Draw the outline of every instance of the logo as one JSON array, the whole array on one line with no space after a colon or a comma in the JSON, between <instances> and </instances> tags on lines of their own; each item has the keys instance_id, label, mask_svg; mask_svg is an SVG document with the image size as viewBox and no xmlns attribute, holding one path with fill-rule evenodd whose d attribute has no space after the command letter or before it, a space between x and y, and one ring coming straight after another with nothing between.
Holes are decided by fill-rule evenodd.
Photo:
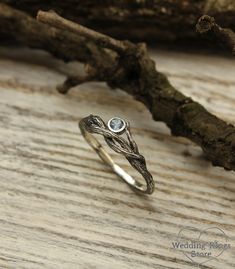
<instances>
[{"instance_id":1,"label":"logo","mask_svg":"<svg viewBox=\"0 0 235 269\"><path fill-rule=\"evenodd\" d=\"M171 242L173 249L177 250L181 252L192 262L196 264L203 264L217 258L221 255L226 251L231 248L229 241L229 239L223 230L219 228L215 227L208 228L201 231L198 228L187 227L180 230L176 240Z\"/></svg>"}]
</instances>

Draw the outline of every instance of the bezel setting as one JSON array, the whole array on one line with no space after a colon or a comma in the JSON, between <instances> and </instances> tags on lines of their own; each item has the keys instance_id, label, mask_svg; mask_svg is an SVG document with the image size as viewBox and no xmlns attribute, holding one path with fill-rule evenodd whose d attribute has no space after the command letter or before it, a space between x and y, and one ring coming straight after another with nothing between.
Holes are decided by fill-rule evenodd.
<instances>
[{"instance_id":1,"label":"bezel setting","mask_svg":"<svg viewBox=\"0 0 235 269\"><path fill-rule=\"evenodd\" d=\"M125 120L119 117L114 117L109 120L107 125L108 125L109 130L110 130L115 133L121 133L125 130L126 126L126 124ZM121 126L114 127L113 128L113 124L119 125ZM116 124L115 122L116 120Z\"/></svg>"}]
</instances>

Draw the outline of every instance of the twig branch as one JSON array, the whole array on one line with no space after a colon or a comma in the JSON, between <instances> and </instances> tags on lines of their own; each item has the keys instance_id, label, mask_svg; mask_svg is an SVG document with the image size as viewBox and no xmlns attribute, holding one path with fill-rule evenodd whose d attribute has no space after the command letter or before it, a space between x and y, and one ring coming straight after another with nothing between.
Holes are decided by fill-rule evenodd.
<instances>
[{"instance_id":1,"label":"twig branch","mask_svg":"<svg viewBox=\"0 0 235 269\"><path fill-rule=\"evenodd\" d=\"M112 38L105 35L92 30L81 25L75 23L71 21L65 19L58 15L53 11L46 12L42 11L39 11L37 15L37 20L42 22L60 29L67 30L76 34L79 35L83 36L95 42L98 46L111 49L120 53L126 51L127 47L124 43L118 40Z\"/></svg>"},{"instance_id":2,"label":"twig branch","mask_svg":"<svg viewBox=\"0 0 235 269\"><path fill-rule=\"evenodd\" d=\"M201 14L209 14L216 17L222 26L225 22L229 28L235 30L235 1L231 0L202 0L198 1L192 0L151 0L153 1L127 0L110 1L78 0L60 1L52 0L48 1L44 0L1 0L0 3L5 3L13 7L26 12L32 16L36 14L39 9L48 10L54 9L58 11L61 16L105 34L121 39L148 41L152 42L155 41L159 43L160 41L171 42L178 40L191 45L191 41L198 40L196 33L192 32L192 26L196 24L198 19Z\"/></svg>"},{"instance_id":3,"label":"twig branch","mask_svg":"<svg viewBox=\"0 0 235 269\"><path fill-rule=\"evenodd\" d=\"M87 82L95 81L98 79L94 76L90 75L85 75L83 76L72 76L68 77L62 85L58 85L57 88L58 92L60 92L62 94L66 94L71 88L76 86Z\"/></svg>"},{"instance_id":4,"label":"twig branch","mask_svg":"<svg viewBox=\"0 0 235 269\"><path fill-rule=\"evenodd\" d=\"M221 166L227 169L235 170L235 128L230 124L228 124L211 114L206 109L196 102L177 91L169 82L166 76L156 70L154 61L150 59L146 47L142 44L135 44L127 42L122 43L126 47L126 51L117 52L116 47L114 50L101 48L96 41L95 37L88 38L74 33L70 29L66 30L42 24L23 13L8 7L0 4L0 31L8 34L26 45L47 50L57 57L62 59L71 60L78 60L89 65L93 70L94 80L100 81L104 81L112 88L119 88L134 96L137 99L144 103L151 112L154 120L164 121L171 130L173 135L186 137L200 145L208 159L215 165ZM75 84L86 81L87 77L81 79L80 77ZM88 77L91 73L87 72Z\"/></svg>"},{"instance_id":5,"label":"twig branch","mask_svg":"<svg viewBox=\"0 0 235 269\"><path fill-rule=\"evenodd\" d=\"M235 56L235 33L230 29L221 27L216 23L214 18L207 15L203 15L205 16L200 17L196 26L196 28L197 32L204 35L207 34L212 34L213 38L214 37L224 45L228 47L231 51L234 56Z\"/></svg>"}]
</instances>

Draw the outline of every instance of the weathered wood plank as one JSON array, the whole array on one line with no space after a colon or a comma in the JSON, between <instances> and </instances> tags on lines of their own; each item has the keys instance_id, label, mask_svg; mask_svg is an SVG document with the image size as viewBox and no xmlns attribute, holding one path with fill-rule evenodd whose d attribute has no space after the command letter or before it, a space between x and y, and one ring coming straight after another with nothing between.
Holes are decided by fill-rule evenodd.
<instances>
[{"instance_id":1,"label":"weathered wood plank","mask_svg":"<svg viewBox=\"0 0 235 269\"><path fill-rule=\"evenodd\" d=\"M7 49L1 48L0 55L0 149L1 154L0 171L1 178L0 183L0 268L159 268L198 268L180 252L172 249L172 242L177 236L181 228L189 226L200 229L211 227L219 227L227 234L232 247L216 259L203 264L200 268L235 268L234 246L235 230L234 198L235 190L235 173L213 167L204 158L200 148L183 138L172 137L164 123L154 122L145 107L121 91L111 91L103 84L93 83L87 84L75 89L65 96L56 93L55 85L63 81L66 72L73 72L73 64L66 65L41 52ZM148 166L156 181L156 192L151 196L141 196L134 193L106 167L84 141L78 130L77 123L80 118L91 113L97 114L108 120L111 116L118 115L127 119L132 123L134 137L147 160ZM234 60L220 57L164 51L152 52L156 59L159 70L166 72L174 85L183 92L199 101L211 111L227 121L235 124L235 69ZM113 157L129 171L132 172L124 159L112 153Z\"/></svg>"}]
</instances>

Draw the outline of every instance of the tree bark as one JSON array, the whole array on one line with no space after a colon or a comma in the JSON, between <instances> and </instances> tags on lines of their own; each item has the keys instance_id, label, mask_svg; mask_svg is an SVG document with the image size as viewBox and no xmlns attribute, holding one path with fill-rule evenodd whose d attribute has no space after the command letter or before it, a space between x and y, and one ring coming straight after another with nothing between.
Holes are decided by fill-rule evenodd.
<instances>
[{"instance_id":1,"label":"tree bark","mask_svg":"<svg viewBox=\"0 0 235 269\"><path fill-rule=\"evenodd\" d=\"M80 0L59 1L53 0L49 1L45 0L2 0L1 3L6 3L14 7L25 11L35 17L38 10L48 10L53 9L62 16L77 22L88 27L115 37L123 39L132 39L146 41L167 41L194 40L196 36L195 30L195 26L199 17L205 14L213 16L220 25L235 30L235 0L201 0L197 1L191 0L159 0L145 1L133 0L129 1L125 0L114 1L106 0L102 1Z\"/></svg>"}]
</instances>

